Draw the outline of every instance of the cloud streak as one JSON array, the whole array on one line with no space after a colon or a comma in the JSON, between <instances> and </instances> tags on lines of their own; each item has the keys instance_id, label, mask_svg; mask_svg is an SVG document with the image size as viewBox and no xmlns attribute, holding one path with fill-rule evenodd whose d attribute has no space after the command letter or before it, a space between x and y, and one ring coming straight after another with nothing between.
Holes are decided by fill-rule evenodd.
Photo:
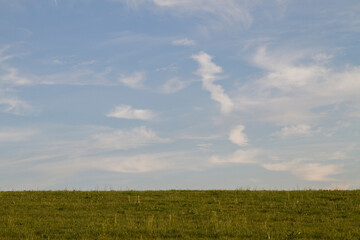
<instances>
[{"instance_id":1,"label":"cloud streak","mask_svg":"<svg viewBox=\"0 0 360 240\"><path fill-rule=\"evenodd\" d=\"M278 132L275 133L275 135L278 135L282 137L302 136L311 136L313 133L311 126L304 124L300 124L298 125L288 126L283 128Z\"/></svg>"},{"instance_id":2,"label":"cloud streak","mask_svg":"<svg viewBox=\"0 0 360 240\"><path fill-rule=\"evenodd\" d=\"M226 0L220 1L216 0L126 0L127 6L137 7L145 3L151 3L156 6L162 9L171 11L175 14L179 14L179 13L187 15L192 14L199 16L199 13L210 15L210 18L216 18L221 21L228 23L240 23L244 27L248 27L252 24L253 20L250 10L255 4L255 2L253 3L248 1ZM205 15L204 17L209 17Z\"/></svg>"},{"instance_id":3,"label":"cloud streak","mask_svg":"<svg viewBox=\"0 0 360 240\"><path fill-rule=\"evenodd\" d=\"M8 129L6 130L0 130L0 142L6 142L4 143L15 142L20 142L27 141L32 137L38 133L38 132L34 130L24 129L23 130L17 129Z\"/></svg>"},{"instance_id":4,"label":"cloud streak","mask_svg":"<svg viewBox=\"0 0 360 240\"><path fill-rule=\"evenodd\" d=\"M97 148L107 149L114 150L118 149L119 150L124 150L137 148L152 144L159 143L164 143L169 142L169 139L160 138L154 131L143 126L127 131L123 130L117 130L113 132L101 133L96 134L92 136L94 141L94 145Z\"/></svg>"},{"instance_id":5,"label":"cloud streak","mask_svg":"<svg viewBox=\"0 0 360 240\"><path fill-rule=\"evenodd\" d=\"M225 95L224 89L219 85L214 84L215 81L219 79L217 74L222 73L222 68L214 63L212 61L212 56L204 52L200 52L200 53L192 56L193 59L197 61L199 65L199 69L197 70L197 74L202 78L202 82L203 88L211 93L211 98L220 104L221 108L221 112L224 114L228 114L232 112L234 105L232 101L226 93Z\"/></svg>"},{"instance_id":6,"label":"cloud streak","mask_svg":"<svg viewBox=\"0 0 360 240\"><path fill-rule=\"evenodd\" d=\"M156 117L156 115L153 111L145 109L135 109L131 106L127 105L122 105L115 107L115 109L111 112L106 115L108 117L123 119L134 119L143 120L147 121L152 120Z\"/></svg>"},{"instance_id":7,"label":"cloud streak","mask_svg":"<svg viewBox=\"0 0 360 240\"><path fill-rule=\"evenodd\" d=\"M26 101L20 100L15 97L9 97L1 96L1 92L0 94L0 111L3 112L12 114L17 115L22 115L28 112L33 110L33 106L32 108Z\"/></svg>"},{"instance_id":8,"label":"cloud streak","mask_svg":"<svg viewBox=\"0 0 360 240\"><path fill-rule=\"evenodd\" d=\"M187 38L183 38L183 39L174 40L172 41L172 45L177 46L192 46L196 45L195 41L193 40L191 40Z\"/></svg>"},{"instance_id":9,"label":"cloud streak","mask_svg":"<svg viewBox=\"0 0 360 240\"><path fill-rule=\"evenodd\" d=\"M305 180L310 181L318 181L322 182L335 180L329 176L332 176L341 173L341 169L342 165L336 164L331 164L309 163L304 163L296 161L291 162L273 163L261 164L264 168L270 171L289 171L298 177Z\"/></svg>"}]
</instances>

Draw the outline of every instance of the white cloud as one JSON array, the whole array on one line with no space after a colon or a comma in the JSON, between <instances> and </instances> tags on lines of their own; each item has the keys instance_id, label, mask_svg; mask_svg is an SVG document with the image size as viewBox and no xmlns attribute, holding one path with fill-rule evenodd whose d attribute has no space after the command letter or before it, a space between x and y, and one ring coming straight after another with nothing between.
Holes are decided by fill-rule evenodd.
<instances>
[{"instance_id":1,"label":"white cloud","mask_svg":"<svg viewBox=\"0 0 360 240\"><path fill-rule=\"evenodd\" d=\"M242 125L238 125L230 131L229 140L235 144L237 144L239 146L244 146L248 145L248 139L246 135L246 134L243 133L243 130L246 128Z\"/></svg>"},{"instance_id":2,"label":"white cloud","mask_svg":"<svg viewBox=\"0 0 360 240\"><path fill-rule=\"evenodd\" d=\"M119 105L121 106L117 106L113 111L106 115L108 117L118 118L127 119L133 119L146 120L148 121L154 119L156 115L153 111L145 109L135 109L131 106L127 105Z\"/></svg>"},{"instance_id":3,"label":"white cloud","mask_svg":"<svg viewBox=\"0 0 360 240\"><path fill-rule=\"evenodd\" d=\"M146 76L144 72L134 72L133 74L129 76L121 75L118 80L120 82L126 86L132 88L136 89L140 89L144 87L143 83L145 82L146 78Z\"/></svg>"},{"instance_id":4,"label":"white cloud","mask_svg":"<svg viewBox=\"0 0 360 240\"><path fill-rule=\"evenodd\" d=\"M16 115L22 115L27 112L32 110L33 109L26 101L20 100L14 97L1 97L0 95L0 111Z\"/></svg>"},{"instance_id":5,"label":"white cloud","mask_svg":"<svg viewBox=\"0 0 360 240\"><path fill-rule=\"evenodd\" d=\"M322 107L327 106L344 103L350 103L355 104L360 101L360 80L360 66L348 66L341 70L327 67L323 63L315 62L312 58L313 54L308 51L294 51L287 49L280 50L273 52L269 52L266 48L262 47L256 53L253 59L254 65L260 68L264 71L263 77L255 81L247 83L240 88L234 101L238 110L245 112L254 119L273 123L277 125L287 126L308 125L317 124L320 120L331 116L321 113L318 109Z\"/></svg>"},{"instance_id":6,"label":"white cloud","mask_svg":"<svg viewBox=\"0 0 360 240\"><path fill-rule=\"evenodd\" d=\"M158 153L141 153L121 155L118 154L110 156L95 157L85 158L81 158L79 162L83 164L85 168L103 169L107 171L127 173L143 173L164 170L178 170L182 169L191 170L197 170L204 167L205 162L193 160L200 160L193 157L193 152L160 152Z\"/></svg>"},{"instance_id":7,"label":"white cloud","mask_svg":"<svg viewBox=\"0 0 360 240\"><path fill-rule=\"evenodd\" d=\"M131 173L142 173L155 171L167 169L171 168L168 163L164 158L170 156L167 154L137 154L139 155L127 156L126 157L120 156L104 157L100 162L98 161L93 162L94 167L101 169L105 169L105 170L114 172Z\"/></svg>"},{"instance_id":8,"label":"white cloud","mask_svg":"<svg viewBox=\"0 0 360 240\"><path fill-rule=\"evenodd\" d=\"M4 53L10 49L12 45L8 45L0 49L0 112L3 112L17 115L21 115L28 111L32 109L32 108L27 102L23 100L19 100L16 96L13 96L11 92L15 91L12 87L20 85L27 85L33 82L28 78L20 75L18 69L10 66L4 62L10 59L16 55L5 55Z\"/></svg>"},{"instance_id":9,"label":"white cloud","mask_svg":"<svg viewBox=\"0 0 360 240\"><path fill-rule=\"evenodd\" d=\"M183 89L188 86L189 83L184 81L182 81L176 78L173 78L169 80L163 85L163 91L164 93L169 94L177 92Z\"/></svg>"},{"instance_id":10,"label":"white cloud","mask_svg":"<svg viewBox=\"0 0 360 240\"><path fill-rule=\"evenodd\" d=\"M195 135L189 134L185 134L183 135L182 135L178 137L179 139L196 140L203 140L201 141L210 140L214 140L218 139L222 137L221 135L217 135L217 134L207 136Z\"/></svg>"},{"instance_id":11,"label":"white cloud","mask_svg":"<svg viewBox=\"0 0 360 240\"><path fill-rule=\"evenodd\" d=\"M182 38L184 39L180 39L172 41L172 44L176 46L194 46L196 44L194 40L191 40L187 38Z\"/></svg>"},{"instance_id":12,"label":"white cloud","mask_svg":"<svg viewBox=\"0 0 360 240\"><path fill-rule=\"evenodd\" d=\"M92 65L97 62L94 60L87 60L89 61L84 61L77 64L77 66L81 66Z\"/></svg>"},{"instance_id":13,"label":"white cloud","mask_svg":"<svg viewBox=\"0 0 360 240\"><path fill-rule=\"evenodd\" d=\"M299 178L309 181L329 181L334 180L330 176L338 174L341 172L341 165L331 164L310 163L298 161L293 161L289 162L275 163L270 163L262 164L262 167L270 171L289 171Z\"/></svg>"},{"instance_id":14,"label":"white cloud","mask_svg":"<svg viewBox=\"0 0 360 240\"><path fill-rule=\"evenodd\" d=\"M37 131L33 130L23 129L24 130L16 129L10 129L6 130L0 130L0 142L16 142L27 141L33 136L37 134Z\"/></svg>"},{"instance_id":15,"label":"white cloud","mask_svg":"<svg viewBox=\"0 0 360 240\"><path fill-rule=\"evenodd\" d=\"M224 157L215 156L211 157L210 161L212 164L216 164L235 163L241 163L254 164L258 161L257 160L258 155L262 152L258 149L248 149L246 150L238 150L234 153L229 156L222 156Z\"/></svg>"},{"instance_id":16,"label":"white cloud","mask_svg":"<svg viewBox=\"0 0 360 240\"><path fill-rule=\"evenodd\" d=\"M201 151L203 152L207 152L211 151L211 150L213 146L213 144L211 143L199 143L201 144L197 144L197 148Z\"/></svg>"},{"instance_id":17,"label":"white cloud","mask_svg":"<svg viewBox=\"0 0 360 240\"><path fill-rule=\"evenodd\" d=\"M266 164L262 164L262 168L263 167L268 170L271 171L285 171L289 170L289 163L264 163Z\"/></svg>"},{"instance_id":18,"label":"white cloud","mask_svg":"<svg viewBox=\"0 0 360 240\"><path fill-rule=\"evenodd\" d=\"M164 143L170 141L167 139L161 138L152 130L142 126L143 127L138 127L128 131L122 130L118 130L110 132L94 134L92 137L94 141L94 146L97 148L109 149L114 150L118 149L123 150L132 149L141 147L152 144L159 143Z\"/></svg>"},{"instance_id":19,"label":"white cloud","mask_svg":"<svg viewBox=\"0 0 360 240\"><path fill-rule=\"evenodd\" d=\"M298 125L290 126L282 128L280 131L275 133L275 135L278 135L283 137L300 136L311 136L313 133L311 126L304 124L300 124Z\"/></svg>"},{"instance_id":20,"label":"white cloud","mask_svg":"<svg viewBox=\"0 0 360 240\"><path fill-rule=\"evenodd\" d=\"M330 164L324 165L317 163L310 163L302 166L298 166L297 168L292 170L295 175L306 180L311 181L330 181L333 179L328 176L334 175L340 173L339 166L334 164Z\"/></svg>"},{"instance_id":21,"label":"white cloud","mask_svg":"<svg viewBox=\"0 0 360 240\"><path fill-rule=\"evenodd\" d=\"M20 76L18 71L19 70L13 67L6 67L6 69L3 65L3 69L8 72L7 73L7 74L0 76L2 85L3 84L18 85L28 85L32 83L31 80L25 77Z\"/></svg>"},{"instance_id":22,"label":"white cloud","mask_svg":"<svg viewBox=\"0 0 360 240\"><path fill-rule=\"evenodd\" d=\"M9 159L4 155L5 160L0 164L2 169L18 169L29 174L33 174L41 179L53 179L47 186L51 188L55 184L59 185L79 173L90 170L95 171L103 170L115 172L130 173L142 173L165 170L186 171L202 170L230 164L253 164L262 166L270 153L260 149L245 149L239 150L232 154L223 156L216 154L212 157L206 157L209 153L204 154L199 151L207 152L208 147L212 150L217 150L205 142L197 141L199 150L193 149L187 152L153 152L158 148L151 148L148 153L145 149L138 149L151 144L162 144L170 141L161 137L151 129L143 127L126 130L117 129L100 126L91 126L83 127L75 126L64 128L60 135L50 138L36 138L40 142L34 142L31 149L19 147L19 152L15 155L9 153ZM307 154L317 160L324 161L315 165L308 159L290 162L280 162L280 158L272 160L279 164L269 164L267 169L287 171L303 179L311 181L328 181L333 180L332 176L340 172L342 165L326 164L328 156L335 155L334 160L344 155L336 152L326 155L314 155L310 150ZM32 189L42 185L37 185L33 182ZM290 159L285 153L281 158ZM300 155L291 150L289 154ZM329 144L321 149L330 149ZM69 140L62 140L65 134ZM67 173L61 175L61 170ZM194 138L200 140L204 138ZM137 149L132 151L125 150ZM20 182L18 186L22 186Z\"/></svg>"},{"instance_id":23,"label":"white cloud","mask_svg":"<svg viewBox=\"0 0 360 240\"><path fill-rule=\"evenodd\" d=\"M9 45L8 45L0 49L0 64L1 62L0 69L0 85L27 85L32 83L30 79L20 75L18 69L7 64L3 63L4 62L14 57L16 55L5 55L4 53L8 51L13 46Z\"/></svg>"},{"instance_id":24,"label":"white cloud","mask_svg":"<svg viewBox=\"0 0 360 240\"><path fill-rule=\"evenodd\" d=\"M281 53L276 53L272 56L269 55L265 47L259 48L254 57L253 60L256 65L265 69L270 72L262 79L260 81L263 87L272 88L277 88L283 91L297 91L297 88L305 86L314 79L318 79L329 71L321 65L312 64L308 66L301 66L303 65L296 66L292 63L304 57L302 53L295 53L286 55Z\"/></svg>"},{"instance_id":25,"label":"white cloud","mask_svg":"<svg viewBox=\"0 0 360 240\"><path fill-rule=\"evenodd\" d=\"M54 59L53 62L55 64L65 64L63 61L58 59Z\"/></svg>"},{"instance_id":26,"label":"white cloud","mask_svg":"<svg viewBox=\"0 0 360 240\"><path fill-rule=\"evenodd\" d=\"M204 52L201 52L198 54L191 57L198 62L200 67L197 72L198 75L202 77L203 88L211 93L211 98L216 101L220 103L222 113L227 114L231 113L234 105L231 99L225 93L223 89L220 85L215 85L214 82L218 79L217 74L222 73L222 67L218 66L212 62L212 56L211 56Z\"/></svg>"}]
</instances>

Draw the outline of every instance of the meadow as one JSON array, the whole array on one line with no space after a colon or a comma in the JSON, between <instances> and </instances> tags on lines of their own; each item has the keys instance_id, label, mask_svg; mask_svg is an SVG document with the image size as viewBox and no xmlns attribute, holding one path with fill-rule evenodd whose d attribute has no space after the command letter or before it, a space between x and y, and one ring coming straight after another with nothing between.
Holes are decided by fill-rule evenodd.
<instances>
[{"instance_id":1,"label":"meadow","mask_svg":"<svg viewBox=\"0 0 360 240\"><path fill-rule=\"evenodd\" d=\"M328 191L324 190L288 191L254 191L246 190L224 191L183 191L174 190L170 191L27 191L17 192L0 192L0 239L253 239L353 239L360 240L360 191Z\"/></svg>"}]
</instances>

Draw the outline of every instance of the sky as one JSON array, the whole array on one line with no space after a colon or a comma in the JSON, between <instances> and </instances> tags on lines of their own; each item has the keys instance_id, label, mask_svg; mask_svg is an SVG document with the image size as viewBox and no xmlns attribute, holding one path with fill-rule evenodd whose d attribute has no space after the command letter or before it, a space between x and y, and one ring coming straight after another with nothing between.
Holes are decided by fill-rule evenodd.
<instances>
[{"instance_id":1,"label":"sky","mask_svg":"<svg viewBox=\"0 0 360 240\"><path fill-rule=\"evenodd\" d=\"M360 184L360 2L356 0L251 0L44 0L40 1L20 0L0 0L0 190L53 190L64 189L87 190L232 189L359 189Z\"/></svg>"}]
</instances>

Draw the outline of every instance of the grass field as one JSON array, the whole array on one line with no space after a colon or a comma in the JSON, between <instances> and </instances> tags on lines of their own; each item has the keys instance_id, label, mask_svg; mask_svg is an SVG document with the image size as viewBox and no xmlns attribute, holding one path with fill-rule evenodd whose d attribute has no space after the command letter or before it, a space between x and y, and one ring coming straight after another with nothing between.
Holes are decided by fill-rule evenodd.
<instances>
[{"instance_id":1,"label":"grass field","mask_svg":"<svg viewBox=\"0 0 360 240\"><path fill-rule=\"evenodd\" d=\"M360 191L240 191L97 191L83 192L79 191L13 192L0 192L0 239L253 239L360 239Z\"/></svg>"}]
</instances>

